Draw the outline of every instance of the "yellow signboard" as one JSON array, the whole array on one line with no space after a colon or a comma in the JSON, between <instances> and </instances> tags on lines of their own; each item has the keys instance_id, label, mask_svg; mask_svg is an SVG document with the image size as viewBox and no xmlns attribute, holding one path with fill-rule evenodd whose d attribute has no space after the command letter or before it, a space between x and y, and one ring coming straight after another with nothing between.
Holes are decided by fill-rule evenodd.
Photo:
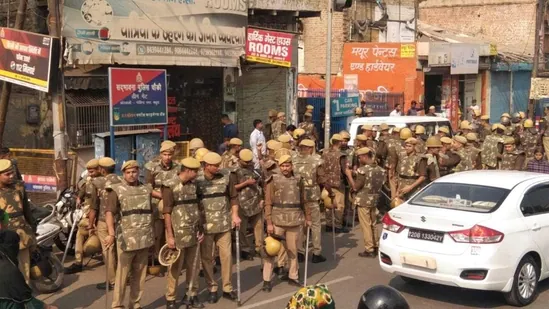
<instances>
[{"instance_id":1,"label":"yellow signboard","mask_svg":"<svg viewBox=\"0 0 549 309\"><path fill-rule=\"evenodd\" d=\"M402 44L401 47L401 58L415 58L416 48L415 44Z\"/></svg>"}]
</instances>

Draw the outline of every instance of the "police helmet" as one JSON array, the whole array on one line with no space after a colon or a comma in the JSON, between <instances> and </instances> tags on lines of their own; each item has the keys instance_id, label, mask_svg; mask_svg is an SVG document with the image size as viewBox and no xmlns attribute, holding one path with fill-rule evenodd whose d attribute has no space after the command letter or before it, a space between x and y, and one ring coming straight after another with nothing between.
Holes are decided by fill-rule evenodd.
<instances>
[{"instance_id":1,"label":"police helmet","mask_svg":"<svg viewBox=\"0 0 549 309\"><path fill-rule=\"evenodd\" d=\"M393 288L389 286L378 285L371 288L366 291L361 297L357 309L410 309L410 306L400 292Z\"/></svg>"}]
</instances>

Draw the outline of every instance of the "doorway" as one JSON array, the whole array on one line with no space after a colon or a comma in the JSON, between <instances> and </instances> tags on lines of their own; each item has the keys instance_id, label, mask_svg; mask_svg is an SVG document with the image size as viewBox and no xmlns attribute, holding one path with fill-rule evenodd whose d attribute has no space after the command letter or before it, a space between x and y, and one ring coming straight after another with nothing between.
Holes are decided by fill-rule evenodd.
<instances>
[{"instance_id":1,"label":"doorway","mask_svg":"<svg viewBox=\"0 0 549 309\"><path fill-rule=\"evenodd\" d=\"M442 88L443 75L425 75L425 95L424 108L427 113L430 106L435 106L436 112L439 113L441 112Z\"/></svg>"}]
</instances>

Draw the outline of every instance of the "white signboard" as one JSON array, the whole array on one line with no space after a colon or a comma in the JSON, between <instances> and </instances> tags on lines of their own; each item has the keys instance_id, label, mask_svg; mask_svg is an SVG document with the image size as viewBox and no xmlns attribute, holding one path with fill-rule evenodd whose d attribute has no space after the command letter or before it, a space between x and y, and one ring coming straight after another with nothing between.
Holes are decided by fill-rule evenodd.
<instances>
[{"instance_id":1,"label":"white signboard","mask_svg":"<svg viewBox=\"0 0 549 309\"><path fill-rule=\"evenodd\" d=\"M478 74L479 68L479 52L480 48L478 44L472 44L456 43L451 45L451 75L468 74Z\"/></svg>"},{"instance_id":2,"label":"white signboard","mask_svg":"<svg viewBox=\"0 0 549 309\"><path fill-rule=\"evenodd\" d=\"M531 78L531 81L530 94L529 98L532 99L536 100L544 98L549 98L549 78Z\"/></svg>"},{"instance_id":3,"label":"white signboard","mask_svg":"<svg viewBox=\"0 0 549 309\"><path fill-rule=\"evenodd\" d=\"M63 36L67 38L69 49L66 56L68 63L91 64L115 64L172 65L237 67L240 57L244 53L248 9L246 0L224 1L187 0L180 1L155 0L63 0Z\"/></svg>"},{"instance_id":4,"label":"white signboard","mask_svg":"<svg viewBox=\"0 0 549 309\"><path fill-rule=\"evenodd\" d=\"M448 66L450 65L450 49L451 43L443 42L429 42L429 50L428 63L429 67Z\"/></svg>"}]
</instances>

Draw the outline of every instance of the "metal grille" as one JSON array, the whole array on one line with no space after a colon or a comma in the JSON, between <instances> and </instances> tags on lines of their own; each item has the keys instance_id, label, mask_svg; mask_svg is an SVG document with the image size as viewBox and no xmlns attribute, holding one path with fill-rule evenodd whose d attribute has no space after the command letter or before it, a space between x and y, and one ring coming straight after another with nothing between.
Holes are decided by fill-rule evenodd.
<instances>
[{"instance_id":1,"label":"metal grille","mask_svg":"<svg viewBox=\"0 0 549 309\"><path fill-rule=\"evenodd\" d=\"M176 155L174 156L174 160L181 160L185 158L190 156L189 142L187 141L183 141L185 142L176 142Z\"/></svg>"}]
</instances>

